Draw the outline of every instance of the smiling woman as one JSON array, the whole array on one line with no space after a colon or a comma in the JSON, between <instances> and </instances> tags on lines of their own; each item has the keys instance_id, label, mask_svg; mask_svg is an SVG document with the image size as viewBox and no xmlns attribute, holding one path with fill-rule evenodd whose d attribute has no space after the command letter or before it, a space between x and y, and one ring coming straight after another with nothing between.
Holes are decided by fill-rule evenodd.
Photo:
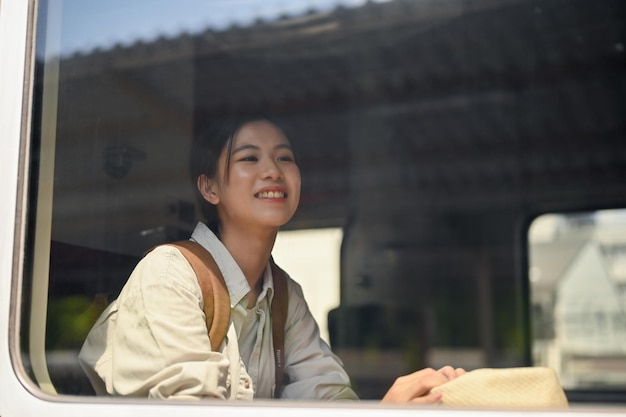
<instances>
[{"instance_id":1,"label":"smiling woman","mask_svg":"<svg viewBox=\"0 0 626 417\"><path fill-rule=\"evenodd\" d=\"M300 200L300 173L290 143L279 127L263 116L235 117L213 121L193 142L190 160L191 177L196 189L196 198L205 218L206 223L214 233L219 234L220 215L227 216L230 211L242 210L255 214L264 213L265 205L256 204L258 199L268 203L267 194L261 199L259 193L280 192L287 198L272 201L283 202L286 211L273 227L279 227L285 224L294 214ZM235 189L229 194L231 175L236 175L241 187L248 186L249 190ZM223 207L229 207L225 212ZM258 177L264 179L259 182Z\"/></svg>"},{"instance_id":2,"label":"smiling woman","mask_svg":"<svg viewBox=\"0 0 626 417\"><path fill-rule=\"evenodd\" d=\"M299 285L288 278L288 308L284 330L284 361L285 385L279 393L274 388L281 384L274 372L271 338L273 322L269 319L277 284L270 265L271 253L279 228L290 220L298 205L300 193L300 173L288 140L280 129L266 118L229 118L196 138L191 149L193 177L196 181L200 202L211 217L206 221L213 229L200 222L191 237L206 250L205 256L215 260L224 278L231 302L231 320L228 336L216 352L212 350L202 308L202 295L195 274L177 249L160 247L150 253L138 264L116 301L104 312L87 338L80 355L81 361L98 386L103 386L108 394L170 399L201 398L238 399L266 398L317 399L355 399L349 380L339 361L321 339L318 328L305 302Z\"/></svg>"},{"instance_id":3,"label":"smiling woman","mask_svg":"<svg viewBox=\"0 0 626 417\"><path fill-rule=\"evenodd\" d=\"M206 219L209 224L221 223L215 233L222 234L220 226L224 227L224 222L232 220L237 223L237 227L254 228L271 228L275 238L276 229L289 221L296 211L300 197L300 173L288 140L277 126L266 120L253 120L242 123L230 138L218 162L216 172L203 173L198 176L198 188L203 200L216 207L218 219ZM201 154L205 146L199 146L191 149L194 155ZM258 223L257 217L263 219L264 223ZM197 172L197 168L193 167L192 171ZM204 157L211 158L211 154Z\"/></svg>"},{"instance_id":4,"label":"smiling woman","mask_svg":"<svg viewBox=\"0 0 626 417\"><path fill-rule=\"evenodd\" d=\"M212 349L204 317L202 293L196 276L179 251L169 246L152 251L138 264L116 301L103 313L88 336L80 355L81 362L100 393L168 399L210 398L229 399L273 398L296 399L357 399L341 363L322 339L299 285L287 277L288 307L283 331L284 351L281 357L285 380L280 382L272 364L279 358L272 356L271 334L276 334L275 322L270 321L278 287L271 254L279 228L291 219L298 205L300 193L300 173L288 140L281 129L267 118L229 118L207 133L197 137L192 146L192 167L202 205L215 206L204 211L216 217L207 220L215 229L211 230L203 223L199 223L191 237L206 250L205 256L215 260L224 279L230 297L231 319L228 337L217 350ZM447 367L439 371L424 370L399 379L384 397L383 401L435 403L441 399L441 394L431 394L430 389L464 374L464 370Z\"/></svg>"}]
</instances>

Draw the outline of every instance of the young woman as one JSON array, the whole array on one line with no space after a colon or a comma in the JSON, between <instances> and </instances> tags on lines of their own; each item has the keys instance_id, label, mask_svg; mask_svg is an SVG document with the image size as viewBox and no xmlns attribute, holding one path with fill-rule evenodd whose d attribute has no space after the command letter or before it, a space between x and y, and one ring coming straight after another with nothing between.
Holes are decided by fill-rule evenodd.
<instances>
[{"instance_id":1,"label":"young woman","mask_svg":"<svg viewBox=\"0 0 626 417\"><path fill-rule=\"evenodd\" d=\"M301 177L290 143L281 129L266 117L251 117L223 121L195 140L191 152L191 169L206 222L198 224L191 238L210 252L224 276L231 301L231 325L219 351L212 351L202 308L202 294L194 272L179 250L170 246L161 246L152 251L138 264L118 298L101 316L88 336L80 354L80 361L98 393L159 398L203 398L238 399L271 398L275 396L274 366L270 305L274 290L270 257L279 228L291 219L299 204ZM341 363L319 336L319 330L308 308L299 285L287 278L288 308L284 334L286 381L278 397L288 399L357 399ZM388 402L436 403L441 399L440 394L429 394L432 388L461 374L463 370L446 367L439 370L426 369L398 379L382 400Z\"/></svg>"}]
</instances>

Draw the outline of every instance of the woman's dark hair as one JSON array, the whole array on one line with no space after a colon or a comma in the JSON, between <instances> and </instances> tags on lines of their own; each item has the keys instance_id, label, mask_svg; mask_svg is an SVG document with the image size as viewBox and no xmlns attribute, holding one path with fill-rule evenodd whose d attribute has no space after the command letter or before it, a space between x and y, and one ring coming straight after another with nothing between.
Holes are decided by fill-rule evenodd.
<instances>
[{"instance_id":1,"label":"woman's dark hair","mask_svg":"<svg viewBox=\"0 0 626 417\"><path fill-rule=\"evenodd\" d=\"M206 201L197 187L197 180L203 174L210 178L216 178L219 158L223 151L227 150L227 155L225 171L226 181L230 165L230 156L232 149L233 138L244 125L251 122L265 120L277 125L275 121L267 116L258 114L244 116L240 115L223 117L213 120L196 134L193 139L190 151L190 168L191 180L194 192L206 224L214 233L218 234L219 219L216 206Z\"/></svg>"}]
</instances>

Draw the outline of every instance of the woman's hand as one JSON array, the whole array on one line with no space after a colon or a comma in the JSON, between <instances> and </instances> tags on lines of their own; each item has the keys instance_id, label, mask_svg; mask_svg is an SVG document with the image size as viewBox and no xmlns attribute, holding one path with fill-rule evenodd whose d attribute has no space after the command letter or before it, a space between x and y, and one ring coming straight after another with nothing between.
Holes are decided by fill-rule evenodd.
<instances>
[{"instance_id":1,"label":"woman's hand","mask_svg":"<svg viewBox=\"0 0 626 417\"><path fill-rule=\"evenodd\" d=\"M384 403L405 403L434 404L440 402L441 398L441 393L430 393L431 389L464 374L465 370L461 368L454 368L450 366L446 366L438 370L428 368L397 378L392 386L381 401Z\"/></svg>"}]
</instances>

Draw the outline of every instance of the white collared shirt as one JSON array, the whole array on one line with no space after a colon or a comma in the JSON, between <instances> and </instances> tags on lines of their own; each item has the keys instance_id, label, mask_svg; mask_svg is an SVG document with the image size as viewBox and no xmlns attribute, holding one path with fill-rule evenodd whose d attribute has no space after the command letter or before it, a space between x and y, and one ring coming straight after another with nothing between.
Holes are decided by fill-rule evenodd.
<instances>
[{"instance_id":1,"label":"white collared shirt","mask_svg":"<svg viewBox=\"0 0 626 417\"><path fill-rule=\"evenodd\" d=\"M87 337L79 356L80 361L98 393L159 398L200 398L209 397L227 399L271 398L274 387L274 365L270 307L273 290L271 269L268 264L263 279L263 287L255 306L249 310L246 296L250 289L243 273L221 241L203 224L199 223L191 237L212 254L226 281L231 301L231 325L219 352L212 353L206 327L201 291L192 268L178 249L170 246L157 247L139 262L119 296L100 317ZM285 329L285 371L288 381L284 387L280 398L297 399L356 399L340 361L319 336L319 330L304 299L301 287L288 277L288 311Z\"/></svg>"}]
</instances>

